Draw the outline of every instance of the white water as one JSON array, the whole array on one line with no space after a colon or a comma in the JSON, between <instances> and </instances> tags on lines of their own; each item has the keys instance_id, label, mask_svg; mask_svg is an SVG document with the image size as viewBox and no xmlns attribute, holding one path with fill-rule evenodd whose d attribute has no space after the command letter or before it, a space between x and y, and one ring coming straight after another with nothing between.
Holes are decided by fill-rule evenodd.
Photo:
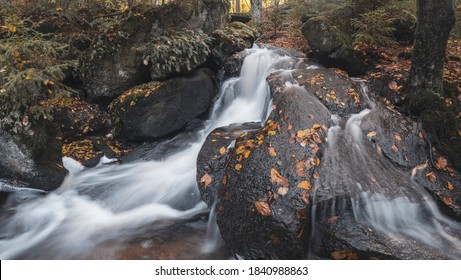
<instances>
[{"instance_id":1,"label":"white water","mask_svg":"<svg viewBox=\"0 0 461 280\"><path fill-rule=\"evenodd\" d=\"M336 115L333 120L334 126L330 127L328 134L327 147L322 160L329 162L329 168L342 175L332 176L323 182L333 188L346 188L349 193L359 195L351 197L352 211L357 222L369 225L380 232L396 240L413 240L426 247L435 249L447 258L459 259L461 255L461 225L443 215L432 198L423 187L413 180L412 171L403 171L391 165L383 155L372 156L365 146L365 139L361 124L370 112L379 109L376 107L370 110L366 109L359 113L351 116L342 128L339 123ZM338 211L344 211L344 205L333 204L328 215L334 215Z\"/></svg>"},{"instance_id":2,"label":"white water","mask_svg":"<svg viewBox=\"0 0 461 280\"><path fill-rule=\"evenodd\" d=\"M265 78L270 66L280 58L271 51L257 48L248 50L242 69L240 77L231 79L224 83L205 128L191 139L198 139L161 161L142 162L131 164L102 166L81 171L73 162L65 160L72 170L59 189L44 197L20 204L13 215L3 222L0 232L0 259L29 258L62 259L85 258L100 244L107 242L127 241L143 232L154 232L176 223L180 224L187 220L207 212L207 207L201 200L195 180L197 156L206 137L214 128L231 124L255 121L260 123L267 114L269 101L268 88ZM215 240L209 240L204 236L205 252L211 251L220 243ZM209 237L219 239L219 234L211 232L215 229L210 225Z\"/></svg>"}]
</instances>

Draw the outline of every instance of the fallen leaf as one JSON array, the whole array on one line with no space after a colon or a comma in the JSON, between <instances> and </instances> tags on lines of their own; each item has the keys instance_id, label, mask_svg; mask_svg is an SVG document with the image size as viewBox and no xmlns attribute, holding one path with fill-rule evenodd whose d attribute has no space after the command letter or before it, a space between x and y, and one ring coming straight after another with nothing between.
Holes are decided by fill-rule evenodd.
<instances>
[{"instance_id":1,"label":"fallen leaf","mask_svg":"<svg viewBox=\"0 0 461 280\"><path fill-rule=\"evenodd\" d=\"M225 147L221 147L219 151L220 154L222 155L226 153L227 149Z\"/></svg>"},{"instance_id":2,"label":"fallen leaf","mask_svg":"<svg viewBox=\"0 0 461 280\"><path fill-rule=\"evenodd\" d=\"M259 214L261 214L263 216L270 216L271 214L270 206L269 205L267 202L259 201L255 201L254 205Z\"/></svg>"},{"instance_id":3,"label":"fallen leaf","mask_svg":"<svg viewBox=\"0 0 461 280\"><path fill-rule=\"evenodd\" d=\"M395 135L395 140L398 141L402 141L402 139L399 135Z\"/></svg>"},{"instance_id":4,"label":"fallen leaf","mask_svg":"<svg viewBox=\"0 0 461 280\"><path fill-rule=\"evenodd\" d=\"M328 224L332 224L336 223L339 219L339 216L332 216L328 218L327 222Z\"/></svg>"},{"instance_id":5,"label":"fallen leaf","mask_svg":"<svg viewBox=\"0 0 461 280\"><path fill-rule=\"evenodd\" d=\"M399 149L396 145L392 145L391 148L391 150L395 152L399 151Z\"/></svg>"},{"instance_id":6,"label":"fallen leaf","mask_svg":"<svg viewBox=\"0 0 461 280\"><path fill-rule=\"evenodd\" d=\"M447 197L444 197L442 200L442 202L448 206L451 206L453 203L452 199Z\"/></svg>"},{"instance_id":7,"label":"fallen leaf","mask_svg":"<svg viewBox=\"0 0 461 280\"><path fill-rule=\"evenodd\" d=\"M303 130L298 130L300 131L297 131L296 135L298 138L302 138L306 136L307 136L307 132Z\"/></svg>"},{"instance_id":8,"label":"fallen leaf","mask_svg":"<svg viewBox=\"0 0 461 280\"><path fill-rule=\"evenodd\" d=\"M427 173L426 176L431 182L435 182L436 181L436 177L434 173L435 172L429 172L431 173Z\"/></svg>"},{"instance_id":9,"label":"fallen leaf","mask_svg":"<svg viewBox=\"0 0 461 280\"><path fill-rule=\"evenodd\" d=\"M311 187L311 183L307 181L304 181L300 182L297 186L302 189L309 190Z\"/></svg>"},{"instance_id":10,"label":"fallen leaf","mask_svg":"<svg viewBox=\"0 0 461 280\"><path fill-rule=\"evenodd\" d=\"M443 157L438 157L435 164L437 168L444 170L447 166L447 159L446 159Z\"/></svg>"},{"instance_id":11,"label":"fallen leaf","mask_svg":"<svg viewBox=\"0 0 461 280\"><path fill-rule=\"evenodd\" d=\"M250 149L249 151L248 149L244 154L244 158L248 158L251 153Z\"/></svg>"},{"instance_id":12,"label":"fallen leaf","mask_svg":"<svg viewBox=\"0 0 461 280\"><path fill-rule=\"evenodd\" d=\"M281 196L285 196L288 192L289 188L288 190L288 187L282 186L284 187L280 187L277 191L277 195L278 194Z\"/></svg>"},{"instance_id":13,"label":"fallen leaf","mask_svg":"<svg viewBox=\"0 0 461 280\"><path fill-rule=\"evenodd\" d=\"M290 130L294 127L290 124L288 124L288 128L286 129Z\"/></svg>"},{"instance_id":14,"label":"fallen leaf","mask_svg":"<svg viewBox=\"0 0 461 280\"><path fill-rule=\"evenodd\" d=\"M352 260L356 260L358 259L358 255L354 252L349 250L342 250L340 251L335 251L331 253L332 257L336 260L346 260L344 259Z\"/></svg>"},{"instance_id":15,"label":"fallen leaf","mask_svg":"<svg viewBox=\"0 0 461 280\"><path fill-rule=\"evenodd\" d=\"M378 134L374 131L372 131L368 133L367 136L367 137L371 138L376 136Z\"/></svg>"},{"instance_id":16,"label":"fallen leaf","mask_svg":"<svg viewBox=\"0 0 461 280\"><path fill-rule=\"evenodd\" d=\"M270 147L268 148L270 156L275 157L276 157L277 153L275 151L274 147Z\"/></svg>"},{"instance_id":17,"label":"fallen leaf","mask_svg":"<svg viewBox=\"0 0 461 280\"><path fill-rule=\"evenodd\" d=\"M209 174L205 173L200 180L200 184L205 188L206 188L211 184L212 180L211 176Z\"/></svg>"},{"instance_id":18,"label":"fallen leaf","mask_svg":"<svg viewBox=\"0 0 461 280\"><path fill-rule=\"evenodd\" d=\"M453 190L454 188L451 182L449 182L447 183L447 187L449 190Z\"/></svg>"},{"instance_id":19,"label":"fallen leaf","mask_svg":"<svg viewBox=\"0 0 461 280\"><path fill-rule=\"evenodd\" d=\"M235 166L235 170L239 171L240 170L242 169L242 165L240 164L236 164Z\"/></svg>"},{"instance_id":20,"label":"fallen leaf","mask_svg":"<svg viewBox=\"0 0 461 280\"><path fill-rule=\"evenodd\" d=\"M271 170L271 181L275 183L281 183L283 182L283 178L273 167Z\"/></svg>"},{"instance_id":21,"label":"fallen leaf","mask_svg":"<svg viewBox=\"0 0 461 280\"><path fill-rule=\"evenodd\" d=\"M398 86L398 85L395 81L391 81L393 82L390 82L388 86L390 87L388 88L394 91L397 91L401 89L402 87L403 86Z\"/></svg>"},{"instance_id":22,"label":"fallen leaf","mask_svg":"<svg viewBox=\"0 0 461 280\"><path fill-rule=\"evenodd\" d=\"M321 128L321 125L319 124L314 124L313 127L313 129L317 129Z\"/></svg>"}]
</instances>

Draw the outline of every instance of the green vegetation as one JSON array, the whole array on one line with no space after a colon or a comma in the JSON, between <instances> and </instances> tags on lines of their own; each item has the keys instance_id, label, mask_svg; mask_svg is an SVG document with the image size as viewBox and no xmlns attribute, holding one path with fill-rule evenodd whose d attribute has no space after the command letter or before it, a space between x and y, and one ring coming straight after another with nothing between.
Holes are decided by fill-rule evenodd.
<instances>
[{"instance_id":1,"label":"green vegetation","mask_svg":"<svg viewBox=\"0 0 461 280\"><path fill-rule=\"evenodd\" d=\"M354 44L364 44L371 45L384 46L391 45L396 43L392 35L396 29L392 26L394 19L390 17L388 12L383 8L382 8L361 14L360 18L355 18L351 20L352 25L357 31L354 35Z\"/></svg>"}]
</instances>

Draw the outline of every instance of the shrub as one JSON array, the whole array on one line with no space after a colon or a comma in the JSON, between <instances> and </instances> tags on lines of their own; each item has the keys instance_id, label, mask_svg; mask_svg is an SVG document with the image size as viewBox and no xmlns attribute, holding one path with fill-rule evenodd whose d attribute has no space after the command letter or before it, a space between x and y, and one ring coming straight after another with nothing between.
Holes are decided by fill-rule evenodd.
<instances>
[{"instance_id":1,"label":"shrub","mask_svg":"<svg viewBox=\"0 0 461 280\"><path fill-rule=\"evenodd\" d=\"M392 27L393 17L392 19L384 8L379 9L362 14L359 19L352 19L352 26L358 30L354 35L354 44L362 44L378 46L384 46L396 44L395 40L393 39L392 34L396 28Z\"/></svg>"}]
</instances>

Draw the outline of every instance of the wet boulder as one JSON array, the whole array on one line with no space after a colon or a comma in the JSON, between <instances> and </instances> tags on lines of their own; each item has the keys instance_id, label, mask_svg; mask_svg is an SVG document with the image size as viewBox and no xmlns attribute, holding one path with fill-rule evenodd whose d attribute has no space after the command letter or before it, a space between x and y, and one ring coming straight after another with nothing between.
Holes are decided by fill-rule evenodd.
<instances>
[{"instance_id":1,"label":"wet boulder","mask_svg":"<svg viewBox=\"0 0 461 280\"><path fill-rule=\"evenodd\" d=\"M22 181L31 187L48 191L59 187L67 173L62 164L61 151L62 143L58 140L60 136L59 131L54 125L48 124L45 124L31 128L31 132L27 135L22 135L18 134L14 135L8 133L4 131L0 131L0 152L3 156L0 160L0 177L2 178Z\"/></svg>"},{"instance_id":2,"label":"wet boulder","mask_svg":"<svg viewBox=\"0 0 461 280\"><path fill-rule=\"evenodd\" d=\"M168 80L163 82L152 82L135 87L126 92L111 103L110 107L113 120L119 135L130 140L154 140L165 136L179 130L185 126L188 122L207 111L216 92L216 87L213 75L208 69L201 69L187 76L174 78Z\"/></svg>"},{"instance_id":3,"label":"wet boulder","mask_svg":"<svg viewBox=\"0 0 461 280\"><path fill-rule=\"evenodd\" d=\"M243 23L239 22L231 22L226 28L215 30L212 34L214 41L214 46L212 50L212 57L216 64L222 66L229 56L248 48L251 48L255 40L258 35L256 30L250 27Z\"/></svg>"},{"instance_id":4,"label":"wet boulder","mask_svg":"<svg viewBox=\"0 0 461 280\"><path fill-rule=\"evenodd\" d=\"M356 55L352 47L352 40L351 35L344 31L324 17L319 16L311 18L304 23L301 31L306 38L312 51L311 56L327 67L336 67L344 70L353 75L361 74L365 73L365 68L357 62Z\"/></svg>"}]
</instances>

